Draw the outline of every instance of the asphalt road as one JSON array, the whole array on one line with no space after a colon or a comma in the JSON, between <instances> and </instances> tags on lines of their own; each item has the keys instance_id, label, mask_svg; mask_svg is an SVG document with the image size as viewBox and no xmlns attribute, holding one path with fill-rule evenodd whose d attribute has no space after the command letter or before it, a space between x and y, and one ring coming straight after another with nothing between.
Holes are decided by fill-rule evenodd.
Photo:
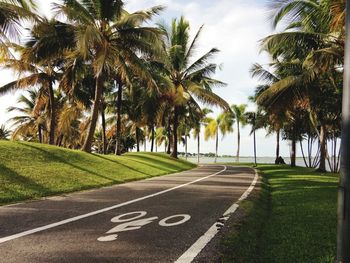
<instances>
[{"instance_id":1,"label":"asphalt road","mask_svg":"<svg viewBox=\"0 0 350 263\"><path fill-rule=\"evenodd\" d=\"M238 206L235 202L246 197L252 189L257 177L253 169L218 165L211 165L197 168L193 170L131 183L37 201L8 206L0 207L0 262L71 262L124 262L190 262L220 229L223 224Z\"/></svg>"}]
</instances>

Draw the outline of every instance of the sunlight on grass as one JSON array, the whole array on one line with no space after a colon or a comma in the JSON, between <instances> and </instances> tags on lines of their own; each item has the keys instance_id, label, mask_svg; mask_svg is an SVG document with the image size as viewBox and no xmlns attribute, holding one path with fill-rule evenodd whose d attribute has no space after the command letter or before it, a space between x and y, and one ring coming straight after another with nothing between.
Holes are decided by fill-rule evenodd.
<instances>
[{"instance_id":1,"label":"sunlight on grass","mask_svg":"<svg viewBox=\"0 0 350 263\"><path fill-rule=\"evenodd\" d=\"M0 204L4 204L29 199L62 193L93 188L115 184L167 174L193 168L195 165L182 161L175 160L164 154L138 153L130 153L123 156L87 154L80 151L69 150L52 146L32 143L20 143L16 142L0 141Z\"/></svg>"},{"instance_id":2,"label":"sunlight on grass","mask_svg":"<svg viewBox=\"0 0 350 263\"><path fill-rule=\"evenodd\" d=\"M243 224L234 226L238 232L234 233L225 240L226 251L225 252L226 262L264 262L268 263L275 262L334 262L336 253L336 211L338 175L316 173L312 169L302 168L291 168L287 166L261 165L258 169L264 173L261 192L259 196L242 204L244 210L247 216Z\"/></svg>"}]
</instances>

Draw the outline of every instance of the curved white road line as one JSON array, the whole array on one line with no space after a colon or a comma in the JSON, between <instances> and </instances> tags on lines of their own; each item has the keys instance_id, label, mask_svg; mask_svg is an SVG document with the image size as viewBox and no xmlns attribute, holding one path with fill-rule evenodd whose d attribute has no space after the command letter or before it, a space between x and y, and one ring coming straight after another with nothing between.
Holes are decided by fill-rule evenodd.
<instances>
[{"instance_id":1,"label":"curved white road line","mask_svg":"<svg viewBox=\"0 0 350 263\"><path fill-rule=\"evenodd\" d=\"M191 263L194 259L203 249L215 236L223 225L237 209L239 207L238 202L245 200L250 194L253 190L258 180L258 172L254 168L255 172L255 176L253 181L250 186L236 202L230 207L226 211L221 218L220 222L216 222L208 229L206 233L199 238L190 248L175 261L175 263Z\"/></svg>"},{"instance_id":2,"label":"curved white road line","mask_svg":"<svg viewBox=\"0 0 350 263\"><path fill-rule=\"evenodd\" d=\"M225 171L226 171L227 167L223 165L220 165L224 168L220 171L215 173L198 179L187 183L183 184L158 192L142 197L112 206L108 207L88 213L78 216L70 218L54 223L43 226L22 232L12 235L6 237L0 238L0 243L2 243L22 237L46 230L60 226L66 224L73 222L89 217L109 211L118 208L125 206L147 199L164 194L177 189L196 183L209 178L217 175Z\"/></svg>"}]
</instances>

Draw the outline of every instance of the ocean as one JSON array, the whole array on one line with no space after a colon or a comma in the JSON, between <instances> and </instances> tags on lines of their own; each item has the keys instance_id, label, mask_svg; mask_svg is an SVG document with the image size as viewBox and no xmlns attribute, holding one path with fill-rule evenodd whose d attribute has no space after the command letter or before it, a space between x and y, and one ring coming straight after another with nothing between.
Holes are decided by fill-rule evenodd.
<instances>
[{"instance_id":1,"label":"ocean","mask_svg":"<svg viewBox=\"0 0 350 263\"><path fill-rule=\"evenodd\" d=\"M260 164L274 164L275 160L275 157L257 157L257 163ZM236 158L234 157L218 157L217 159L217 163L231 163L236 162ZM200 163L203 164L210 164L214 163L215 158L211 157L201 157L200 159ZM240 157L239 160L240 163L254 163L254 157ZM304 161L302 157L297 157L296 160L296 165L301 167L305 167L305 165ZM191 157L193 156L187 158L187 160L194 163L197 163L197 157ZM290 164L290 158L288 157L283 157L283 158L286 163L286 164ZM185 159L184 157L181 158Z\"/></svg>"}]
</instances>

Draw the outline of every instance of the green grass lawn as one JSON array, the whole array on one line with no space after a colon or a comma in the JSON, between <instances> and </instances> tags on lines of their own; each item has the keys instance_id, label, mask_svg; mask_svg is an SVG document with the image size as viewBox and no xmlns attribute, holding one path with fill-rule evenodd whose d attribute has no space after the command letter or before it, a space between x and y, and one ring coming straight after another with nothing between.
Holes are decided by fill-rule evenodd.
<instances>
[{"instance_id":1,"label":"green grass lawn","mask_svg":"<svg viewBox=\"0 0 350 263\"><path fill-rule=\"evenodd\" d=\"M309 263L334 262L336 254L336 228L337 224L336 217L337 191L339 177L335 174L322 174L306 168L291 168L287 166L262 165L257 168L263 173L262 191L251 199L243 202L241 206L246 216L242 223L233 226L234 230L224 242L224 262L262 262L266 263L281 262L286 263L305 262Z\"/></svg>"},{"instance_id":2,"label":"green grass lawn","mask_svg":"<svg viewBox=\"0 0 350 263\"><path fill-rule=\"evenodd\" d=\"M187 162L173 159L164 154L150 153L129 153L119 157L112 155L107 155L87 154L80 151L75 151L42 144L2 141L0 141L0 205L6 204L23 200L58 194L122 183L128 181L147 178L176 172L193 168L195 165Z\"/></svg>"}]
</instances>

